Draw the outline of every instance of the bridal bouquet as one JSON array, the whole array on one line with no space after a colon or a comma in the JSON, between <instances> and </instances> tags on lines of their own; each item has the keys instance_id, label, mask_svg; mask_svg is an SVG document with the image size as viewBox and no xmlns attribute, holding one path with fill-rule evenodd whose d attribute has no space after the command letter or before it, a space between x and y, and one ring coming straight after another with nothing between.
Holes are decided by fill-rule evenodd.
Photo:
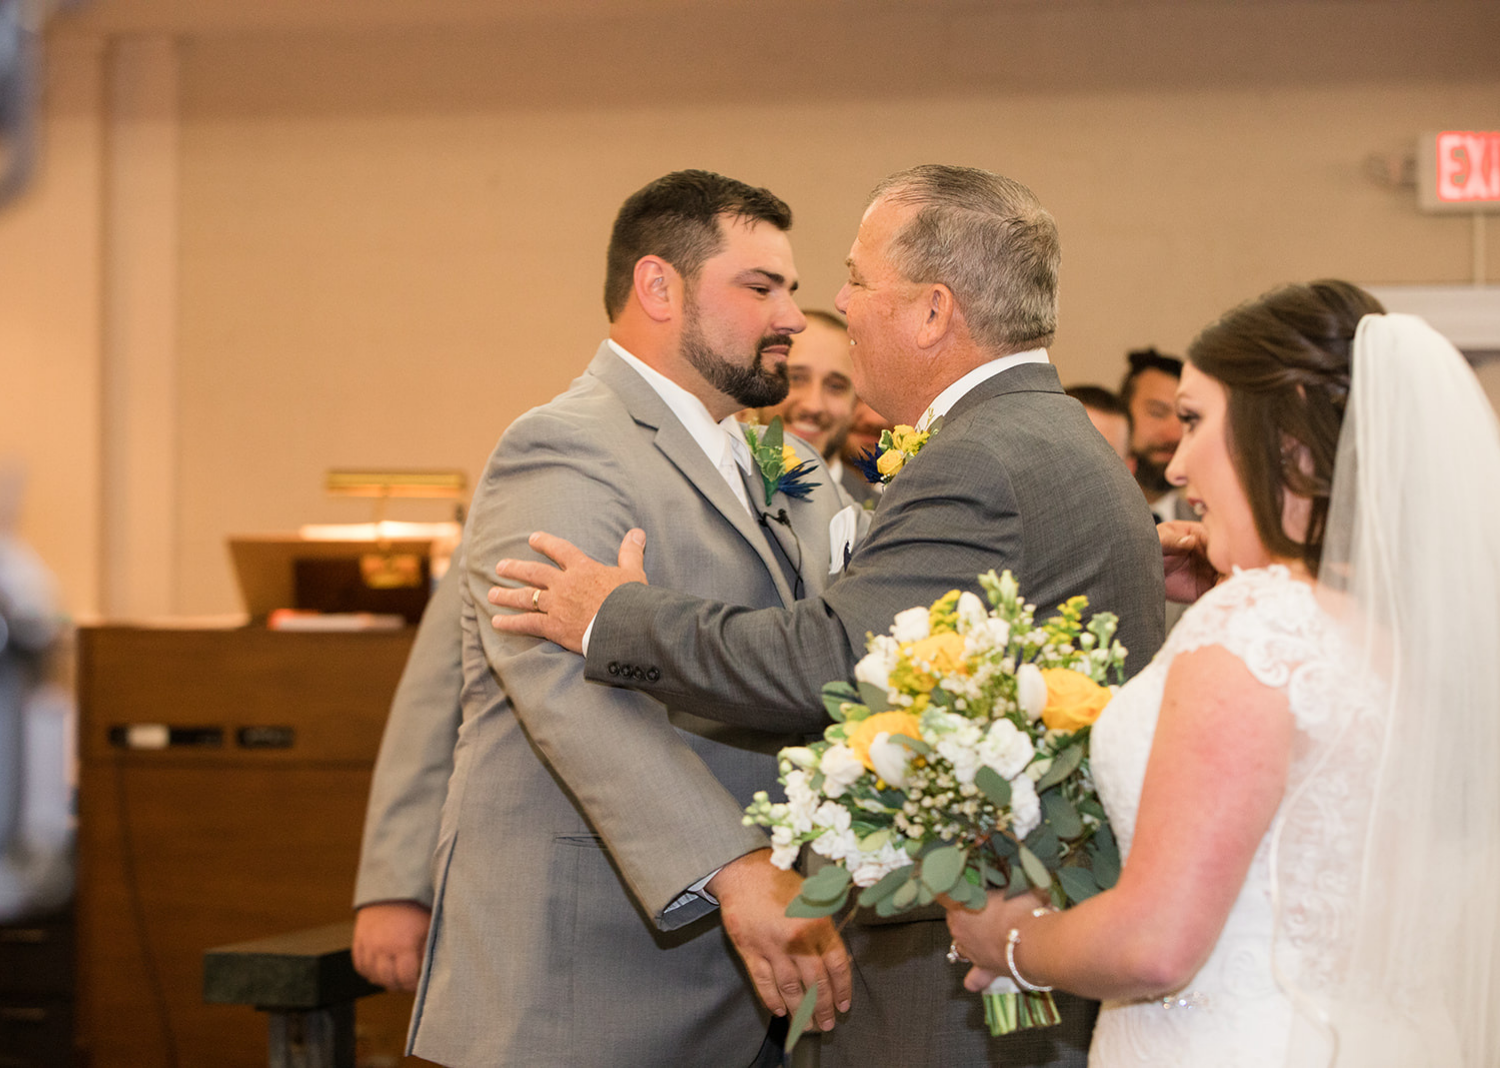
<instances>
[{"instance_id":1,"label":"bridal bouquet","mask_svg":"<svg viewBox=\"0 0 1500 1068\"><path fill-rule=\"evenodd\" d=\"M832 862L809 877L787 914L805 917L832 915L858 887L858 904L886 917L931 903L941 894L977 910L992 887L1013 896L1035 887L1063 908L1114 884L1120 868L1118 850L1089 775L1088 728L1112 696L1109 679L1122 680L1125 649L1114 637L1116 617L1099 612L1084 626L1085 597L1072 598L1052 617L1038 624L1009 572L979 576L990 609L974 593L951 591L933 604L900 612L886 635L870 635L867 654L856 667L857 688L841 681L825 687L822 698L833 721L822 741L780 751L780 780L788 800L775 804L761 791L747 810L746 822L771 828L773 864L790 869L804 845ZM991 1034L1053 1024L1059 1019L1050 994L1024 992L1002 977L984 995Z\"/></svg>"}]
</instances>

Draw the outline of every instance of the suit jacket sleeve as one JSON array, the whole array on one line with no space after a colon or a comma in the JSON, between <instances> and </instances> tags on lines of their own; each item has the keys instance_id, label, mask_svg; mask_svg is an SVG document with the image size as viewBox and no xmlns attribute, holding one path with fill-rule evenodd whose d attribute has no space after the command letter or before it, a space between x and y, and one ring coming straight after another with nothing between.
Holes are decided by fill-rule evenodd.
<instances>
[{"instance_id":1,"label":"suit jacket sleeve","mask_svg":"<svg viewBox=\"0 0 1500 1068\"><path fill-rule=\"evenodd\" d=\"M751 609L705 601L674 591L634 583L613 591L595 619L587 660L587 677L608 683L617 677L621 663L656 669L659 680L630 683L707 718L767 730L818 732L828 723L820 698L821 687L834 680L850 679L869 632L886 633L896 612L931 601L955 585L978 591L977 575L992 568L1019 567L1021 521L1009 482L984 451L962 441L949 441L942 454L916 460L927 465L922 479L895 479L884 494L875 522L842 575L822 596L798 602L792 609Z\"/></svg>"},{"instance_id":2,"label":"suit jacket sleeve","mask_svg":"<svg viewBox=\"0 0 1500 1068\"><path fill-rule=\"evenodd\" d=\"M543 412L532 412L508 429L492 459L468 520L465 602L472 606L488 666L534 745L600 836L639 904L664 929L679 926L713 909L701 899L665 912L684 889L736 858L768 844L761 831L743 826L743 809L671 724L666 707L654 698L586 681L581 657L544 641L495 632L487 620L498 610L486 601L494 561L503 558L537 558L525 540L536 529L558 533L597 558L612 554L635 521L633 510L650 508L650 486L639 486L614 453L637 445L631 441L603 441L604 432Z\"/></svg>"},{"instance_id":3,"label":"suit jacket sleeve","mask_svg":"<svg viewBox=\"0 0 1500 1068\"><path fill-rule=\"evenodd\" d=\"M460 695L462 686L460 600L463 570L458 557L439 583L425 611L388 716L371 785L355 894L355 908L382 901L409 900L431 907L434 889L431 865L461 717Z\"/></svg>"}]
</instances>

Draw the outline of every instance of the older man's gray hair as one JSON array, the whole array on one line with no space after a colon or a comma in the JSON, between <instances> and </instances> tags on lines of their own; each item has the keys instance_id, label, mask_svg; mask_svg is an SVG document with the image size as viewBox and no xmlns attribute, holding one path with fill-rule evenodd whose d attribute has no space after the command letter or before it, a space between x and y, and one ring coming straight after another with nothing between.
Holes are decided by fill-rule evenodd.
<instances>
[{"instance_id":1,"label":"older man's gray hair","mask_svg":"<svg viewBox=\"0 0 1500 1068\"><path fill-rule=\"evenodd\" d=\"M974 341L997 356L1049 345L1055 335L1057 319L1057 285L1060 251L1056 222L1027 187L1010 179L978 168L929 164L887 176L872 192L871 202L883 199L919 206L915 216L891 239L890 254L894 265L909 281L944 284L954 293Z\"/></svg>"}]
</instances>

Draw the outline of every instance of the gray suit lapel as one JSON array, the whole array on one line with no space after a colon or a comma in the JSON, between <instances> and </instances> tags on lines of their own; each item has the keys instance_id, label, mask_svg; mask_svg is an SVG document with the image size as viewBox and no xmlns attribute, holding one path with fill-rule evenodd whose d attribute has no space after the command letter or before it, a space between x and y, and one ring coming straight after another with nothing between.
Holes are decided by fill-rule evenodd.
<instances>
[{"instance_id":1,"label":"gray suit lapel","mask_svg":"<svg viewBox=\"0 0 1500 1068\"><path fill-rule=\"evenodd\" d=\"M587 372L602 380L620 399L636 423L655 431L654 445L744 539L762 560L785 606L794 603L793 591L777 554L715 466L653 388L632 368L615 354L607 344L602 344Z\"/></svg>"}]
</instances>

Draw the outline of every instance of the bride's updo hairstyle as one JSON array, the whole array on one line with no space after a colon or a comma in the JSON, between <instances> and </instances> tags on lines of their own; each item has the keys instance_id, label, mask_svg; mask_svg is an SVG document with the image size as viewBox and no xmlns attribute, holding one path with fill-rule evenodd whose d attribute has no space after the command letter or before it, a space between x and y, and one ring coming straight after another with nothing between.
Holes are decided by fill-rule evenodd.
<instances>
[{"instance_id":1,"label":"bride's updo hairstyle","mask_svg":"<svg viewBox=\"0 0 1500 1068\"><path fill-rule=\"evenodd\" d=\"M1301 559L1314 577L1318 574L1338 440L1348 396L1352 342L1360 318L1386 310L1372 295L1345 281L1327 280L1282 287L1232 310L1201 332L1186 353L1194 367L1222 383L1228 391L1227 443L1263 545L1277 556ZM1311 499L1312 508L1304 541L1289 537L1281 525L1285 492Z\"/></svg>"}]
</instances>

